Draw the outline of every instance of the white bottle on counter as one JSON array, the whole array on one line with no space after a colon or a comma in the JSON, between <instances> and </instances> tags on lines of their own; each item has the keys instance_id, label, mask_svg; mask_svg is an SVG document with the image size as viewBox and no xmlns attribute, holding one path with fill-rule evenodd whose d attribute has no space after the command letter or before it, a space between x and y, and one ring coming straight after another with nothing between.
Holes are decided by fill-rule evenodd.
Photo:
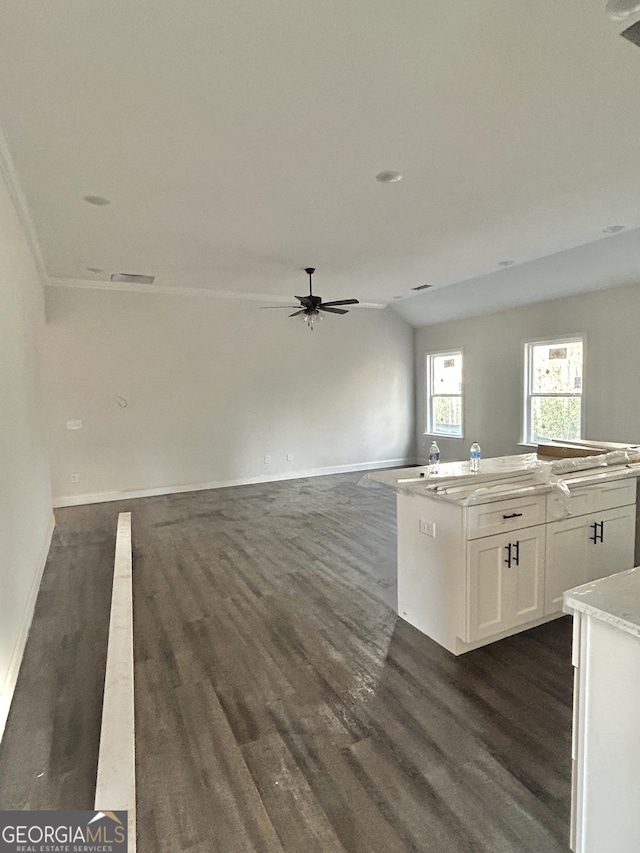
<instances>
[{"instance_id":1,"label":"white bottle on counter","mask_svg":"<svg viewBox=\"0 0 640 853\"><path fill-rule=\"evenodd\" d=\"M474 442L471 446L470 451L470 473L478 473L480 469L481 449L478 443Z\"/></svg>"},{"instance_id":2,"label":"white bottle on counter","mask_svg":"<svg viewBox=\"0 0 640 853\"><path fill-rule=\"evenodd\" d=\"M440 456L440 451L438 445L434 440L429 450L428 462L429 470L429 474L434 474L438 473L439 468Z\"/></svg>"}]
</instances>

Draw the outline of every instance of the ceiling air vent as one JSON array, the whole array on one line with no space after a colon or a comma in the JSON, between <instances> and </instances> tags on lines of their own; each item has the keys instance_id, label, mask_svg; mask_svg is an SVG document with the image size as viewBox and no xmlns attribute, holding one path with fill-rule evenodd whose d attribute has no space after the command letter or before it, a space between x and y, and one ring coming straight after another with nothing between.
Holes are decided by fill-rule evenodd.
<instances>
[{"instance_id":1,"label":"ceiling air vent","mask_svg":"<svg viewBox=\"0 0 640 853\"><path fill-rule=\"evenodd\" d=\"M412 288L412 290L417 291L421 291L432 287L434 285L428 284L424 284Z\"/></svg>"},{"instance_id":2,"label":"ceiling air vent","mask_svg":"<svg viewBox=\"0 0 640 853\"><path fill-rule=\"evenodd\" d=\"M153 284L155 276L137 274L121 273L115 274L115 273L110 276L111 282L139 283L137 284Z\"/></svg>"},{"instance_id":3,"label":"ceiling air vent","mask_svg":"<svg viewBox=\"0 0 640 853\"><path fill-rule=\"evenodd\" d=\"M640 47L640 21L638 21L622 32L621 35L630 41L635 45Z\"/></svg>"}]
</instances>

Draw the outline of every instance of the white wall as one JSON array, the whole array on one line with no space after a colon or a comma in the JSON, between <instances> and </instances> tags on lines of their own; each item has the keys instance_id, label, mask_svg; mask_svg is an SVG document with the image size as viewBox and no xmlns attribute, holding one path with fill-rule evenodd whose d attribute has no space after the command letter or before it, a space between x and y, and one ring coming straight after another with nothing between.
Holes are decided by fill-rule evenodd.
<instances>
[{"instance_id":1,"label":"white wall","mask_svg":"<svg viewBox=\"0 0 640 853\"><path fill-rule=\"evenodd\" d=\"M35 339L44 321L42 290L37 269L8 188L0 173L0 738L3 731L32 614L52 530L51 490L45 441L40 422Z\"/></svg>"},{"instance_id":2,"label":"white wall","mask_svg":"<svg viewBox=\"0 0 640 853\"><path fill-rule=\"evenodd\" d=\"M431 437L425 435L425 353L462 347L464 354L465 396L464 407L465 434L462 440L438 439L443 460L467 459L471 441L479 441L484 457L528 451L520 445L523 378L523 343L528 340L539 340L581 333L586 335L585 394L586 414L584 438L640 444L640 389L638 378L640 359L640 285L630 285L541 303L488 315L423 327L416 331L417 445L419 459L426 460Z\"/></svg>"},{"instance_id":3,"label":"white wall","mask_svg":"<svg viewBox=\"0 0 640 853\"><path fill-rule=\"evenodd\" d=\"M201 296L48 287L44 370L55 501L62 504L129 492L204 484L220 484L403 461L414 456L413 330L392 311L356 309L344 316L327 316L313 332L286 310L261 310L259 303ZM65 429L68 419L82 419L84 427L76 432ZM119 406L115 394L127 400L126 408ZM70 483L72 473L80 477L77 486Z\"/></svg>"}]
</instances>

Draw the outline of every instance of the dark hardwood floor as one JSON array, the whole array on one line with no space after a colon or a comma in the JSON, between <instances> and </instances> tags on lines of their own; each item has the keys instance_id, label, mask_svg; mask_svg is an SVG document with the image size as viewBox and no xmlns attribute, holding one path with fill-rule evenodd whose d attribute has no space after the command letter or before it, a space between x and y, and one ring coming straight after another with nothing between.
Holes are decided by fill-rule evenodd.
<instances>
[{"instance_id":1,"label":"dark hardwood floor","mask_svg":"<svg viewBox=\"0 0 640 853\"><path fill-rule=\"evenodd\" d=\"M395 616L391 606L395 598L395 495L385 490L358 486L359 474L348 474L59 510L54 544L0 758L0 808L90 808L93 794L110 588L110 565L118 511L133 512L138 806L138 844L140 853L234 853L260 851L379 853L482 851L504 853L567 851L569 821L571 708L570 621L565 618L456 658Z\"/></svg>"}]
</instances>

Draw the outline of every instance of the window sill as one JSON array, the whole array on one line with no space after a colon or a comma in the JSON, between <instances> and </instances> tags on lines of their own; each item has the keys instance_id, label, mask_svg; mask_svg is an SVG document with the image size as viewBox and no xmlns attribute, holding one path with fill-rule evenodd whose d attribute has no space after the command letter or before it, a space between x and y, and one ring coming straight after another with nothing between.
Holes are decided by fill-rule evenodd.
<instances>
[{"instance_id":1,"label":"window sill","mask_svg":"<svg viewBox=\"0 0 640 853\"><path fill-rule=\"evenodd\" d=\"M445 439L449 440L460 441L464 440L464 436L456 436L441 434L425 432L423 434L424 438L441 439Z\"/></svg>"}]
</instances>

